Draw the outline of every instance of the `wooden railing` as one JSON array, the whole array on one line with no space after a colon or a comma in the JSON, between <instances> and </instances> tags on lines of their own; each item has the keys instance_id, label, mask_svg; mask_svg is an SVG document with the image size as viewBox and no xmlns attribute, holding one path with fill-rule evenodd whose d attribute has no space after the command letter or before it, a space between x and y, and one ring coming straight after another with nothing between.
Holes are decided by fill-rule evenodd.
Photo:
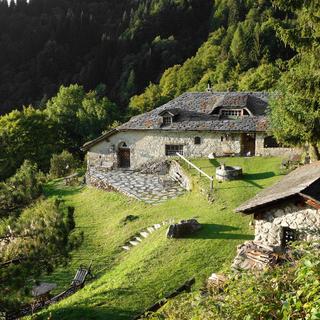
<instances>
[{"instance_id":1,"label":"wooden railing","mask_svg":"<svg viewBox=\"0 0 320 320\"><path fill-rule=\"evenodd\" d=\"M210 183L210 190L213 191L213 183L214 179L213 176L210 176L194 164L184 157L184 156L177 152L176 155L188 164L189 168L192 167L198 171L200 176L202 175L209 179Z\"/></svg>"}]
</instances>

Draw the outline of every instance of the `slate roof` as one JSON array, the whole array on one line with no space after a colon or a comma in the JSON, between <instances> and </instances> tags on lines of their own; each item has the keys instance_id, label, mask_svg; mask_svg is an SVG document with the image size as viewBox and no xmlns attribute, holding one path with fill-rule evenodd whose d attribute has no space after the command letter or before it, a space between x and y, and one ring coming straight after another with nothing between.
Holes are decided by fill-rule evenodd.
<instances>
[{"instance_id":1,"label":"slate roof","mask_svg":"<svg viewBox=\"0 0 320 320\"><path fill-rule=\"evenodd\" d=\"M112 133L113 134L118 131L137 130L154 130L177 131L211 131L234 132L265 132L268 127L266 112L268 101L268 94L260 92L195 92L193 93L185 93L165 104L149 112L133 117L127 122L116 128ZM214 114L214 109L221 108L247 108L253 116L243 116L235 119L221 118L216 114ZM169 125L163 126L163 120L162 116L166 111L174 115L174 121ZM83 149L86 150L111 134L107 133L98 138L85 144Z\"/></svg>"},{"instance_id":2,"label":"slate roof","mask_svg":"<svg viewBox=\"0 0 320 320\"><path fill-rule=\"evenodd\" d=\"M133 117L126 123L117 128L120 130L154 130L159 129L163 130L186 131L200 130L219 131L233 131L250 132L267 131L267 125L266 113L267 105L267 96L265 93L235 92L200 92L198 93L186 93L162 106L144 114ZM212 113L218 107L240 108L247 107L254 116L244 116L237 119L223 119ZM173 112L176 116L175 121L170 125L166 126L162 126L162 119L161 115L164 111Z\"/></svg>"},{"instance_id":3,"label":"slate roof","mask_svg":"<svg viewBox=\"0 0 320 320\"><path fill-rule=\"evenodd\" d=\"M320 203L320 161L318 161L308 165L302 166L285 176L281 181L259 193L253 198L243 204L236 209L236 212L251 213L264 207L284 200L287 200L295 196L305 196L314 200Z\"/></svg>"}]
</instances>

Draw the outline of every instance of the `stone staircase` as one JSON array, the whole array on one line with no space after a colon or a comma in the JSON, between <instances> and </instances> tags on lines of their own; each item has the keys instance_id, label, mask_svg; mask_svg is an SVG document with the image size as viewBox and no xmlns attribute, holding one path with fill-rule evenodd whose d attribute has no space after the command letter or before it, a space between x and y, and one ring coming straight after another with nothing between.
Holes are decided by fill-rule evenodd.
<instances>
[{"instance_id":1,"label":"stone staircase","mask_svg":"<svg viewBox=\"0 0 320 320\"><path fill-rule=\"evenodd\" d=\"M132 249L133 247L137 246L147 238L153 233L164 226L166 226L170 225L174 223L174 219L170 219L162 222L158 224L155 224L146 228L145 228L132 237L130 240L125 243L122 247L123 250L128 251Z\"/></svg>"}]
</instances>

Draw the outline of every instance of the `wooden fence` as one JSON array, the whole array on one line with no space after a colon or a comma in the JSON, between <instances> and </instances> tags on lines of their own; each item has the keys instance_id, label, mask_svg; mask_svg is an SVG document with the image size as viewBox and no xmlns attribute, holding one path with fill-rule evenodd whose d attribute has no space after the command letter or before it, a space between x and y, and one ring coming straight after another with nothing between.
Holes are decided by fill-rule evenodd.
<instances>
[{"instance_id":1,"label":"wooden fence","mask_svg":"<svg viewBox=\"0 0 320 320\"><path fill-rule=\"evenodd\" d=\"M176 153L178 157L187 163L189 167L193 167L195 169L199 172L200 176L202 175L209 179L210 183L210 190L213 191L213 184L214 180L213 176L210 176L198 167L183 156L179 153L178 152Z\"/></svg>"}]
</instances>

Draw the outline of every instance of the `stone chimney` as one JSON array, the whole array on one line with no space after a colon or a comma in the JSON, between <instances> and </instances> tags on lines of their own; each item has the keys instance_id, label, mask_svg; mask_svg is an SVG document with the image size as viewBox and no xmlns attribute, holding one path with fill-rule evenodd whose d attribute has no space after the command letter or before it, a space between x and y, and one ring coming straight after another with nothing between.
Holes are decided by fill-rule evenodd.
<instances>
[{"instance_id":1,"label":"stone chimney","mask_svg":"<svg viewBox=\"0 0 320 320\"><path fill-rule=\"evenodd\" d=\"M211 81L209 80L208 80L206 92L212 93Z\"/></svg>"}]
</instances>

